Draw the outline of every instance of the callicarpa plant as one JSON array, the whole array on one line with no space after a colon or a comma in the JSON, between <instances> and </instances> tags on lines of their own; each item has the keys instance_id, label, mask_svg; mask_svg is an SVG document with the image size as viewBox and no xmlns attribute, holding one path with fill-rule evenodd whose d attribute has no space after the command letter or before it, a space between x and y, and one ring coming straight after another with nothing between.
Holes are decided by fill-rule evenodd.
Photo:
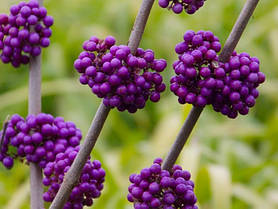
<instances>
[{"instance_id":1,"label":"callicarpa plant","mask_svg":"<svg viewBox=\"0 0 278 209\"><path fill-rule=\"evenodd\" d=\"M73 122L65 122L63 118L59 117L55 118L49 114L41 113L36 116L30 115L25 119L17 114L13 115L7 123L7 127L5 131L0 134L3 140L1 148L0 159L6 167L11 168L11 165L6 165L7 159L18 158L22 161L37 163L41 168L45 168L46 164L55 160L55 156L59 153L63 153L68 148L74 148L79 145L82 136L81 131L77 128Z\"/></svg>"},{"instance_id":2,"label":"callicarpa plant","mask_svg":"<svg viewBox=\"0 0 278 209\"><path fill-rule=\"evenodd\" d=\"M30 115L25 119L16 114L12 116L10 120L6 124L6 128L0 132L0 136L2 137L0 155L0 160L6 168L10 169L12 168L14 159L19 158L21 162L26 162L26 164L35 163L39 165L43 170L43 173L45 177L42 182L44 186L48 187L47 191L43 195L44 202L51 202L54 198L60 185L63 180L64 175L67 171L75 158L79 150L79 146L82 135L81 131L77 128L73 122L67 122L61 117L57 117L55 118L49 114L41 113L36 116ZM91 162L89 158L86 165L83 169L79 184L75 188L72 192L70 199L65 206L65 208L83 208L83 206L91 206L93 203L93 198L99 197L103 188L103 184L105 175L105 171L101 167L101 163L97 160Z\"/></svg>"},{"instance_id":3,"label":"callicarpa plant","mask_svg":"<svg viewBox=\"0 0 278 209\"><path fill-rule=\"evenodd\" d=\"M186 13L190 14L194 14L197 10L203 6L206 0L159 0L158 2L160 7L165 8L172 9L173 12L177 14L183 13L182 12L184 9Z\"/></svg>"},{"instance_id":4,"label":"callicarpa plant","mask_svg":"<svg viewBox=\"0 0 278 209\"><path fill-rule=\"evenodd\" d=\"M104 40L93 36L82 44L83 50L74 62L73 66L80 75L79 80L81 84L88 85L93 93L102 100L83 143L79 145L83 135L73 122L67 122L61 117L57 117L41 112L41 47L47 47L51 44L49 38L52 33L50 28L53 24L53 18L47 15L47 11L42 5L42 0L30 0L11 7L9 16L4 14L0 14L0 46L2 63L10 63L15 67L30 63L29 84L29 96L28 115L26 119L16 114L6 121L0 135L0 160L6 168L11 169L16 158L30 166L31 202L31 209L45 209L44 201L50 204L50 209L81 209L85 206L92 206L95 199L99 198L103 189L106 173L98 160L91 160L90 155L111 109L115 108L119 111L126 111L133 113L145 107L147 101L158 102L166 87L161 74L167 67L167 62L163 59L156 59L153 50L138 48L153 5L155 0L143 0L142 4L137 16L127 45L116 45L116 39L112 36L107 36ZM176 45L175 51L179 59L172 64L176 75L171 78L170 89L177 97L180 104L190 103L193 107L168 154L164 160L160 158L155 159L150 167L142 169L139 174L132 174L129 179L131 184L128 188L127 200L133 203L134 209L198 209L196 196L194 192L195 185L191 178L191 174L175 163L200 115L206 105L212 105L215 111L220 112L230 118L236 118L238 114L246 115L254 105L259 94L258 88L265 80L265 76L260 70L258 58L252 57L246 53L238 53L234 50L244 30L258 3L258 0L247 0L235 25L222 50L219 38L210 31L200 31L196 32L189 30L184 34L182 42ZM203 0L158 0L159 7L172 9L174 13L180 14L184 9L187 14L192 14L205 4Z\"/></svg>"},{"instance_id":5,"label":"callicarpa plant","mask_svg":"<svg viewBox=\"0 0 278 209\"><path fill-rule=\"evenodd\" d=\"M182 169L182 167L178 165L174 165L170 171L161 169L161 167L163 160L160 158L156 158L150 168L145 168L141 170L140 174L132 174L129 179L132 184L128 188L129 193L127 197L128 201L133 202L135 209L156 208L171 209L175 208L198 209L197 204L196 206L197 199L194 193L194 183L190 180L191 174L187 171Z\"/></svg>"},{"instance_id":6,"label":"callicarpa plant","mask_svg":"<svg viewBox=\"0 0 278 209\"><path fill-rule=\"evenodd\" d=\"M103 187L103 183L105 179L105 171L101 167L101 163L96 160L92 161L88 159L82 171L78 184L75 185L66 204L62 207L65 209L77 208L81 209L85 206L93 206L93 199L100 197ZM72 163L80 149L79 146L75 147L69 147L63 152L57 154L54 162L49 162L44 169L44 173L45 177L43 180L43 184L48 188L43 197L44 201L48 202L52 202L56 195L64 178L65 173L68 171Z\"/></svg>"},{"instance_id":7,"label":"callicarpa plant","mask_svg":"<svg viewBox=\"0 0 278 209\"><path fill-rule=\"evenodd\" d=\"M38 1L34 0L29 1L31 2L22 2L17 5L13 5L10 9L10 15L0 14L0 44L1 54L0 56L3 63L11 63L14 67L18 67L22 64L28 64L30 61L30 56L35 57L41 54L41 47L48 47L50 43L49 37L51 36L52 32L50 28L53 24L53 18L47 15L47 11L45 7L40 6Z\"/></svg>"},{"instance_id":8,"label":"callicarpa plant","mask_svg":"<svg viewBox=\"0 0 278 209\"><path fill-rule=\"evenodd\" d=\"M0 47L1 59L3 63L11 63L14 67L18 67L22 64L26 64L30 63L29 72L29 85L28 106L28 110L30 117L39 114L41 110L41 47L46 47L50 45L49 37L51 36L52 32L50 28L53 24L53 18L47 15L47 11L46 8L42 7L42 0L31 0L28 2L21 2L17 5L13 5L10 9L10 15L2 14L0 16ZM29 130L32 126L17 124L13 124L12 119L11 123L7 122L2 132L1 143L1 154L3 158L3 164L7 167L11 168L13 163L9 153L14 157L21 155L22 157L26 155L26 159L30 164L30 170L31 202L31 208L44 208L43 200L42 196L43 192L42 179L42 170L41 168L45 162L40 160L45 157L42 149L35 149L35 147L39 145L40 137L37 138L37 142L32 141ZM8 138L12 136L13 138L12 143L19 148L15 151L10 151L8 146L10 142ZM20 134L19 131L23 137L16 137L12 134ZM15 115L15 118L22 120L23 119ZM8 136L4 136L7 129L8 131ZM37 153L33 153L35 150Z\"/></svg>"},{"instance_id":9,"label":"callicarpa plant","mask_svg":"<svg viewBox=\"0 0 278 209\"><path fill-rule=\"evenodd\" d=\"M188 103L194 106L187 119L182 127L163 164L161 159L156 159L151 167L143 169L140 174L132 174L130 177L131 184L128 189L129 193L127 199L132 202L135 209L153 209L157 208L170 209L176 208L181 209L194 209L198 208L196 204L197 199L194 193L194 183L190 180L190 173L184 170L178 165L174 165L186 142L204 107L211 103L217 112L216 106L223 106L227 107L227 112L221 111L222 114L227 115L231 118L237 117L237 111L245 116L248 112L248 107L252 107L255 103L255 99L258 95L256 88L259 84L264 82L265 78L264 74L259 71L259 62L257 58L251 58L246 52L238 55L233 51L259 1L255 1L249 0L245 5L220 55L216 55L221 49L221 45L218 38L211 31L200 31L196 33L190 30L184 34L184 41L176 45L175 51L179 56L179 60L175 61L173 65L176 75L171 80L171 91L175 93L179 98L179 103L183 104ZM231 91L227 93L229 97L224 97L223 90L228 84ZM236 69L240 75L230 77ZM241 88L248 90L246 94L242 95ZM233 98L235 93L239 95L236 100ZM221 95L223 100L218 99Z\"/></svg>"},{"instance_id":10,"label":"callicarpa plant","mask_svg":"<svg viewBox=\"0 0 278 209\"><path fill-rule=\"evenodd\" d=\"M162 168L170 170L176 161L206 105L212 104L214 110L228 116L230 118L236 118L238 113L245 115L249 113L249 108L255 106L255 99L260 95L256 88L265 81L265 77L263 73L259 71L259 60L255 57L251 57L246 53L237 54L234 50L256 7L259 1L257 0L248 0L245 4L221 52L219 56L215 53L222 49L218 42L218 38L208 31L200 31L196 33L193 31L187 31L184 36L184 42L178 44L175 49L176 53L179 54L179 59L173 65L176 75L171 80L171 91L175 93L179 98L179 104L189 103L194 105L181 129L164 162Z\"/></svg>"},{"instance_id":11,"label":"callicarpa plant","mask_svg":"<svg viewBox=\"0 0 278 209\"><path fill-rule=\"evenodd\" d=\"M221 46L218 38L214 36L212 32L208 31L200 31L196 33L193 31L187 31L184 35L184 41L178 44L175 49L176 53L179 55L179 59L173 65L176 75L171 80L171 91L177 95L179 103L183 104L188 103L198 107L203 107L212 103L214 110L228 116L230 118L236 118L239 113L243 115L248 114L250 108L255 105L255 100L259 95L257 87L266 80L263 73L259 71L259 60L255 57L250 57L250 55L246 53L237 54L235 51L227 62L220 62L217 54L220 50Z\"/></svg>"},{"instance_id":12,"label":"callicarpa plant","mask_svg":"<svg viewBox=\"0 0 278 209\"><path fill-rule=\"evenodd\" d=\"M158 102L160 98L160 93L164 91L166 87L160 74L166 67L167 65L166 61L162 59L158 60L154 58L154 53L151 49L145 50L138 48L136 51L135 55L132 55L130 48L125 45L115 46L115 37L109 36L104 40L100 40L95 37L91 37L89 41L85 41L82 48L87 51L81 52L77 60L75 61L74 66L81 75L80 78L80 83L85 85L87 84L98 97L103 98L103 104L108 107L112 108L116 107L120 111L128 110L131 114L144 107L146 102L149 98L153 102Z\"/></svg>"}]
</instances>

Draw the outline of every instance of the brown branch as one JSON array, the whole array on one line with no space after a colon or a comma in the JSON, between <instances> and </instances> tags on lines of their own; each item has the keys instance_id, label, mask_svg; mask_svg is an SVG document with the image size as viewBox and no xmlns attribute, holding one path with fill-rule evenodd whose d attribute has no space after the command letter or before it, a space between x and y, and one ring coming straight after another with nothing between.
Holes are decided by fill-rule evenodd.
<instances>
[{"instance_id":1,"label":"brown branch","mask_svg":"<svg viewBox=\"0 0 278 209\"><path fill-rule=\"evenodd\" d=\"M80 177L83 168L91 152L94 147L100 133L103 127L105 121L111 109L107 107L102 103L99 107L90 127L86 137L77 156L72 165L70 169L65 176L64 180L57 194L50 207L50 209L61 209L64 205L68 199L74 186ZM130 48L132 53L135 53L138 47L142 37L154 0L143 0L141 7L135 21L130 37L128 44Z\"/></svg>"},{"instance_id":2,"label":"brown branch","mask_svg":"<svg viewBox=\"0 0 278 209\"><path fill-rule=\"evenodd\" d=\"M247 0L234 26L226 42L220 55L219 56L219 60L222 62L226 62L229 58L234 50L241 37L242 34L259 1L260 0ZM185 122L180 131L165 160L163 164L163 169L169 170L172 168L180 154L192 131L197 122L199 117L202 112L203 108L193 107Z\"/></svg>"}]
</instances>

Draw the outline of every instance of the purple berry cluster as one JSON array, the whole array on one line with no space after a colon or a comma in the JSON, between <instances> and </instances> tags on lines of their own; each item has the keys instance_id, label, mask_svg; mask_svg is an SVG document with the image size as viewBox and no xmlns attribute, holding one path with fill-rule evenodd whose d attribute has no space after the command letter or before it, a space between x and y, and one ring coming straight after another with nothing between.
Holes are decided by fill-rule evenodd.
<instances>
[{"instance_id":1,"label":"purple berry cluster","mask_svg":"<svg viewBox=\"0 0 278 209\"><path fill-rule=\"evenodd\" d=\"M129 193L127 199L134 204L134 209L157 209L155 208L164 209L199 209L196 205L197 199L194 193L194 183L190 179L191 175L188 171L182 170L181 166L177 165L174 165L171 171L163 170L161 169L162 159L156 159L151 167L142 169L140 174L134 174L130 176L130 181L132 184L128 187Z\"/></svg>"},{"instance_id":2,"label":"purple berry cluster","mask_svg":"<svg viewBox=\"0 0 278 209\"><path fill-rule=\"evenodd\" d=\"M25 119L17 114L13 115L9 121L4 136L2 137L3 132L1 131L0 137L3 138L0 150L0 160L6 168L13 168L13 159L19 158L28 162L37 163L42 168L44 168L48 162L52 162L55 160L55 156L59 153L63 153L68 148L73 148L78 146L82 137L81 131L77 128L73 122L65 122L63 118L59 117L54 118L51 114L40 113L36 116L30 115Z\"/></svg>"},{"instance_id":3,"label":"purple berry cluster","mask_svg":"<svg viewBox=\"0 0 278 209\"><path fill-rule=\"evenodd\" d=\"M172 76L170 88L172 92L179 97L178 101L182 104L188 103L196 106L203 107L208 104L210 104L212 95L215 88L223 88L223 81L218 79L218 73L216 76L213 70L213 63L217 62L218 58L217 54L221 49L221 45L218 38L214 36L212 32L208 31L200 31L196 33L193 31L187 31L184 35L184 41L176 45L175 51L178 55L179 60L175 61L173 65L174 70L177 75L173 77ZM222 72L221 76L225 76L225 72Z\"/></svg>"},{"instance_id":4,"label":"purple berry cluster","mask_svg":"<svg viewBox=\"0 0 278 209\"><path fill-rule=\"evenodd\" d=\"M47 12L46 8L40 6L37 0L31 0L27 3L21 2L17 5L13 5L10 9L10 15L0 14L0 41L1 59L3 63L11 63L14 67L18 67L22 64L28 64L31 56L35 57L41 54L41 47L48 47L50 43L49 37L51 36L52 32L50 28L53 24L53 19L51 16L47 16Z\"/></svg>"},{"instance_id":5,"label":"purple berry cluster","mask_svg":"<svg viewBox=\"0 0 278 209\"><path fill-rule=\"evenodd\" d=\"M68 171L74 160L80 148L79 144L82 137L81 131L77 128L73 122L65 122L63 118L59 117L54 118L51 114L40 113L36 116L30 115L25 119L17 114L13 115L7 124L5 131L0 131L0 136L3 141L0 141L0 159L5 167L9 169L13 167L13 162L15 158L19 158L23 161L37 163L43 170L45 177L43 180L43 184L48 188L43 197L46 202L51 202L55 197L64 178L65 173ZM93 198L97 198L100 196L103 185L105 175L105 171L101 167L101 163L95 159L92 163L89 158L83 170L80 179L78 183L73 190L69 200L64 207L64 209L81 209L85 206L91 206L93 203Z\"/></svg>"},{"instance_id":6,"label":"purple berry cluster","mask_svg":"<svg viewBox=\"0 0 278 209\"><path fill-rule=\"evenodd\" d=\"M177 14L180 14L184 9L187 14L193 14L200 8L204 5L205 0L159 0L159 6L163 8L167 8L172 9L173 12Z\"/></svg>"},{"instance_id":7,"label":"purple berry cluster","mask_svg":"<svg viewBox=\"0 0 278 209\"><path fill-rule=\"evenodd\" d=\"M155 59L153 50L145 50L138 48L134 56L127 45L115 45L116 42L114 37L109 36L102 40L95 37L91 37L90 40L84 42L83 47L85 51L81 52L74 64L75 69L81 74L80 79L81 84L88 85L99 98L103 98L103 103L108 107L112 108L116 107L120 111L128 110L131 114L144 107L146 102L150 97L151 102L156 102L160 100L160 93L164 91L166 87L160 74L165 69L167 65L166 61L162 59Z\"/></svg>"},{"instance_id":8,"label":"purple berry cluster","mask_svg":"<svg viewBox=\"0 0 278 209\"><path fill-rule=\"evenodd\" d=\"M223 81L225 86L219 91L215 95L212 102L212 105L215 111L220 112L225 115L231 118L236 118L238 114L244 115L248 114L250 108L255 105L256 99L259 95L259 90L258 92L257 87L265 81L265 75L260 71L259 62L258 58L254 57L250 57L250 55L246 53L237 54L235 51L226 64L220 63L220 67L215 70L223 72L225 71L226 75Z\"/></svg>"},{"instance_id":9,"label":"purple berry cluster","mask_svg":"<svg viewBox=\"0 0 278 209\"><path fill-rule=\"evenodd\" d=\"M78 182L73 189L68 201L62 209L81 209L85 206L93 206L93 199L98 198L101 194L103 187L103 183L105 179L105 171L101 167L101 163L96 160L92 161L92 162L88 159L82 171L81 177ZM44 173L45 177L43 180L43 184L49 188L43 195L44 201L48 202L52 202L56 195L63 181L65 173L68 171L76 156L79 150L79 146L75 147L75 148L71 147L67 148L66 152L57 154L54 162L48 163L44 169Z\"/></svg>"},{"instance_id":10,"label":"purple berry cluster","mask_svg":"<svg viewBox=\"0 0 278 209\"><path fill-rule=\"evenodd\" d=\"M228 116L230 118L236 118L240 112L240 114L245 115L249 113L249 108L255 106L255 100L259 95L257 88L259 85L265 81L265 75L259 71L259 61L256 57L251 58L246 52L238 55L235 51L227 63L222 63L218 61L218 53L221 49L221 45L218 38L209 31L200 31L196 33L193 31L187 31L184 35L184 41L176 45L175 51L179 56L179 60L175 61L173 65L176 75L171 78L171 83L170 88L173 93L178 96L179 103L183 104L188 103L199 107L203 107L212 103L214 110Z\"/></svg>"}]
</instances>

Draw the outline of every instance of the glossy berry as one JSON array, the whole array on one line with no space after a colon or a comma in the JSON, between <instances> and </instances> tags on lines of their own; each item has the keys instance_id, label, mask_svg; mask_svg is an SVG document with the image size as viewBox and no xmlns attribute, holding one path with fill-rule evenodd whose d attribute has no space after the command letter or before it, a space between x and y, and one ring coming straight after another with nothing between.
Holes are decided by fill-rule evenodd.
<instances>
[{"instance_id":1,"label":"glossy berry","mask_svg":"<svg viewBox=\"0 0 278 209\"><path fill-rule=\"evenodd\" d=\"M178 98L179 103L183 104L188 103L198 107L203 107L211 103L215 111L220 112L230 118L236 118L240 114L244 115L248 114L250 108L255 105L256 99L259 95L258 86L265 81L265 75L260 71L259 66L260 62L257 58L253 57L246 53L238 54L234 52L227 63L223 63L219 62L217 53L221 50L221 45L217 37L214 36L212 32L206 31L200 31L196 33L193 31L187 31L184 35L184 41L176 45L175 51L178 54L179 60L175 61L173 65L176 75L171 78L171 82L170 89Z\"/></svg>"},{"instance_id":2,"label":"glossy berry","mask_svg":"<svg viewBox=\"0 0 278 209\"><path fill-rule=\"evenodd\" d=\"M70 196L63 209L79 208L81 209L85 206L93 206L93 200L99 197L103 188L103 183L105 179L105 171L101 168L101 164L98 160L91 161L88 159L82 171L81 176L78 182L73 189ZM74 148L70 147L66 149L64 153L59 153L56 157L55 161L48 163L44 169L44 173L45 177L43 180L43 184L48 188L43 197L44 201L48 202L52 202L56 195L63 181L65 175L68 170L73 162L79 151L79 146Z\"/></svg>"},{"instance_id":3,"label":"glossy berry","mask_svg":"<svg viewBox=\"0 0 278 209\"><path fill-rule=\"evenodd\" d=\"M13 159L18 158L29 163L37 163L40 167L44 168L47 163L55 160L55 156L60 153L65 151L68 148L73 148L78 146L82 137L81 131L77 129L74 123L70 122L65 122L63 118L59 117L55 118L49 114L41 113L36 116L30 115L25 119L16 114L12 116L8 123L5 133L0 151L0 160L6 168L11 168L13 165ZM2 137L3 132L2 130L0 136Z\"/></svg>"},{"instance_id":4,"label":"glossy berry","mask_svg":"<svg viewBox=\"0 0 278 209\"><path fill-rule=\"evenodd\" d=\"M223 80L223 88L216 91L212 104L214 110L228 116L230 118L236 118L238 114L246 115L249 111L249 109L255 105L256 99L259 95L259 91L257 89L265 80L265 75L260 71L259 66L260 63L258 59L254 57L250 57L250 55L246 53L237 54L235 51L226 64L220 63L220 68L225 70L225 77Z\"/></svg>"},{"instance_id":5,"label":"glossy berry","mask_svg":"<svg viewBox=\"0 0 278 209\"><path fill-rule=\"evenodd\" d=\"M160 159L156 159L151 167L142 169L140 174L132 174L129 179L131 183L128 189L129 193L127 197L128 201L132 202L135 209L147 208L152 209L161 208L184 209L184 208L199 209L196 205L197 199L194 193L194 183L190 179L191 176L189 172L184 170L178 165L174 165L171 171L163 170L161 169L162 159L159 158Z\"/></svg>"},{"instance_id":6,"label":"glossy berry","mask_svg":"<svg viewBox=\"0 0 278 209\"><path fill-rule=\"evenodd\" d=\"M174 13L179 14L184 10L185 12L189 14L193 14L200 8L204 5L205 1L206 0L159 0L158 2L160 7L165 8L171 9Z\"/></svg>"},{"instance_id":7,"label":"glossy berry","mask_svg":"<svg viewBox=\"0 0 278 209\"><path fill-rule=\"evenodd\" d=\"M44 7L40 7L37 0L30 0L28 3L22 2L17 5L13 5L10 9L10 15L0 14L0 57L3 63L11 63L14 67L18 67L22 64L28 64L31 56L34 57L41 55L41 49L49 46L50 42L49 38L51 35L51 30L50 28L53 24L53 19L51 16L47 16L47 11Z\"/></svg>"},{"instance_id":8,"label":"glossy berry","mask_svg":"<svg viewBox=\"0 0 278 209\"><path fill-rule=\"evenodd\" d=\"M74 63L75 69L81 74L80 79L80 83L89 86L94 94L103 99L103 103L108 107L112 108L116 107L120 111L128 110L131 114L144 107L147 100L149 99L153 102L158 102L160 98L160 93L164 91L166 87L160 74L165 69L167 65L166 61L162 59L155 59L153 50L144 50L139 48L134 55L131 52L130 47L123 45L119 46L115 45L116 39L109 35L105 40L101 40L95 37L91 37L91 39L84 42L83 47L85 51L81 52L78 58Z\"/></svg>"},{"instance_id":9,"label":"glossy berry","mask_svg":"<svg viewBox=\"0 0 278 209\"><path fill-rule=\"evenodd\" d=\"M192 104L195 106L203 107L208 104L210 104L213 96L214 90L221 87L221 80L225 75L225 71L221 69L217 69L214 73L214 66L218 59L217 53L221 50L221 45L218 38L210 31L200 31L196 33L193 31L187 31L184 35L184 41L176 45L175 51L178 55L178 60L174 62L173 67L177 76L172 77L171 82L170 89L178 98L179 103L183 104L187 103Z\"/></svg>"}]
</instances>

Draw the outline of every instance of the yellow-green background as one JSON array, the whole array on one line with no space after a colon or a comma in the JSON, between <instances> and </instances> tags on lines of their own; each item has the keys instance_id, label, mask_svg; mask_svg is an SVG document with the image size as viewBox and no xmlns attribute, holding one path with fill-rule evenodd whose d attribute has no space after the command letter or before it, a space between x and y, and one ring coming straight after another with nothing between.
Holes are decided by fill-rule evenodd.
<instances>
[{"instance_id":1,"label":"yellow-green background","mask_svg":"<svg viewBox=\"0 0 278 209\"><path fill-rule=\"evenodd\" d=\"M201 209L278 209L278 67L278 2L274 0L261 0L237 48L239 52L245 51L261 59L261 70L267 75L267 81L260 89L261 95L248 116L241 116L234 120L229 119L213 111L211 107L206 108L178 162L186 169L190 170L196 183L196 191ZM93 35L103 38L110 34L116 37L120 45L126 43L140 4L142 0L46 0L45 5L55 20L50 47L43 51L43 111L75 122L85 134L98 106L100 100L95 97L87 86L81 86L78 81L78 75L72 67L74 61L80 52L82 42ZM171 94L168 88L158 104L147 103L147 107L135 114L121 113L113 110L109 116L92 156L100 160L107 172L105 188L101 197L97 200L92 208L99 209L125 209L133 207L126 199L129 175L149 165L155 157L164 157L172 144L180 127L191 107L179 105L176 97ZM167 59L169 65L163 74L168 87L173 72L171 65L176 58L174 51L175 44L182 40L183 33L188 29L199 30L212 30L220 39L223 45L245 1L241 0L207 0L205 6L192 16L186 14L176 15L158 6L156 0L152 11L140 47L153 49L157 57ZM27 113L27 93L28 67L14 69L8 65L0 64L0 117L1 125L7 114L19 113L24 117ZM28 167L16 161L14 169L8 171L0 164L0 209L14 209L29 208ZM0 12L7 12L10 5L20 2L13 0L0 0Z\"/></svg>"}]
</instances>

